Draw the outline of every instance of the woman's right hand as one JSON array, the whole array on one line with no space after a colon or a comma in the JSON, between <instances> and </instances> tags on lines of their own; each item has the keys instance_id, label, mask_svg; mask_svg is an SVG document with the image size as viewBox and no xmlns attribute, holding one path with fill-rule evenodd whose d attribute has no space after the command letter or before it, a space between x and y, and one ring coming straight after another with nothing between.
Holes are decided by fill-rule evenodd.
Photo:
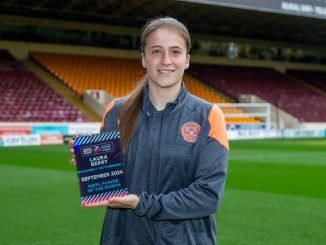
<instances>
[{"instance_id":1,"label":"woman's right hand","mask_svg":"<svg viewBox=\"0 0 326 245\"><path fill-rule=\"evenodd\" d=\"M74 147L74 138L75 140L78 136L76 133L74 136L73 134L73 138L69 141L69 152L71 156L71 158L69 162L72 166L76 166L76 163L74 151L73 145Z\"/></svg>"}]
</instances>

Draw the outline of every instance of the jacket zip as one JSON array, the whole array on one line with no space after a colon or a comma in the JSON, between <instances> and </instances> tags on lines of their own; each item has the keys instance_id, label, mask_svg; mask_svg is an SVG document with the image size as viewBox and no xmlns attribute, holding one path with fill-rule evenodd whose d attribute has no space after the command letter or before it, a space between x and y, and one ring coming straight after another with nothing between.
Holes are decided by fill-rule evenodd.
<instances>
[{"instance_id":1,"label":"jacket zip","mask_svg":"<svg viewBox=\"0 0 326 245\"><path fill-rule=\"evenodd\" d=\"M162 163L162 159L163 145L164 147L163 141L164 143L163 135L166 135L164 134L165 122L166 112L164 112L164 114L162 116L162 121L160 129L160 144L159 161L159 170L158 179L157 190L156 188L157 193L159 193L158 191L160 186L161 172ZM159 224L156 225L157 229L157 235L158 233L157 239L160 240L161 234L161 230ZM159 244L157 240L156 243L157 244Z\"/></svg>"}]
</instances>

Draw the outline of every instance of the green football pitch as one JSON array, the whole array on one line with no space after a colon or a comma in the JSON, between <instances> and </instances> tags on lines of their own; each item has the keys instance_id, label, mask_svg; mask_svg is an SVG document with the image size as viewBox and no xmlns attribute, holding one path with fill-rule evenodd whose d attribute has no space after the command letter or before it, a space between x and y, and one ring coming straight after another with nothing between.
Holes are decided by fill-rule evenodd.
<instances>
[{"instance_id":1,"label":"green football pitch","mask_svg":"<svg viewBox=\"0 0 326 245\"><path fill-rule=\"evenodd\" d=\"M326 244L326 139L266 140L232 141L230 145L230 153L227 183L222 205L217 216L218 224L218 244L225 245L301 245ZM20 147L0 148L0 243L8 245L19 244L34 244L38 245L55 244L98 244L105 208L84 209L80 207L78 184L75 169L68 164L69 157L67 146L39 146L37 147Z\"/></svg>"}]
</instances>

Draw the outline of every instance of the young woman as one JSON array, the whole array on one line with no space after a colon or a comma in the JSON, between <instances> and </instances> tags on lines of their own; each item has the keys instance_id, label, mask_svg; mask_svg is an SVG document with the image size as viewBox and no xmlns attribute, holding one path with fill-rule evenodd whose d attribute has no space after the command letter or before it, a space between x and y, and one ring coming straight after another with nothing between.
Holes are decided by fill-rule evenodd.
<instances>
[{"instance_id":1,"label":"young woman","mask_svg":"<svg viewBox=\"0 0 326 245\"><path fill-rule=\"evenodd\" d=\"M147 69L147 73L136 89L126 98L117 99L109 104L105 113L101 128L102 132L116 130L120 131L126 169L126 179L130 194L123 197L115 197L101 204L108 207L105 217L102 231L101 244L141 244L182 244L207 245L216 243L216 229L214 216L219 207L224 188L226 177L228 150L228 144L224 119L222 112L217 106L200 99L188 93L186 87L182 81L184 71L189 65L191 43L189 33L185 26L175 19L167 17L155 19L147 23L142 30L141 42L142 64ZM73 158L72 164L76 164Z\"/></svg>"}]
</instances>

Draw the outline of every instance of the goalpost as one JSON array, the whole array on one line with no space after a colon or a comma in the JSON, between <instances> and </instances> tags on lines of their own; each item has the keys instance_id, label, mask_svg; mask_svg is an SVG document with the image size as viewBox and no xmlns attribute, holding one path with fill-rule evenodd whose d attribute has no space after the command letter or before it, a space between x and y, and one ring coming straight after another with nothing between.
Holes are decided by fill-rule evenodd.
<instances>
[{"instance_id":1,"label":"goalpost","mask_svg":"<svg viewBox=\"0 0 326 245\"><path fill-rule=\"evenodd\" d=\"M217 105L220 107L224 114L227 123L228 129L271 129L273 126L271 122L271 108L270 104L266 103L218 103Z\"/></svg>"}]
</instances>

